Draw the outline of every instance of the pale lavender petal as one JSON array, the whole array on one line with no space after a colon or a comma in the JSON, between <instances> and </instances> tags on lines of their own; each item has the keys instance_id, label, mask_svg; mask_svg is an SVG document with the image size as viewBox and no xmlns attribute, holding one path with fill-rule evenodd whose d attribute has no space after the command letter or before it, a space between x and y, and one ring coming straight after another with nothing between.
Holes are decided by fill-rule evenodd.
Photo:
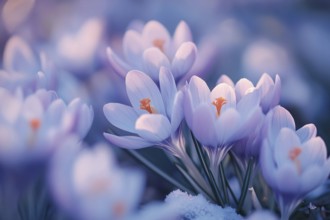
<instances>
[{"instance_id":1,"label":"pale lavender petal","mask_svg":"<svg viewBox=\"0 0 330 220\"><path fill-rule=\"evenodd\" d=\"M169 117L171 117L174 99L177 91L176 85L172 74L169 70L164 67L161 67L159 75L159 79L161 94L163 98L168 118Z\"/></svg>"},{"instance_id":2,"label":"pale lavender petal","mask_svg":"<svg viewBox=\"0 0 330 220\"><path fill-rule=\"evenodd\" d=\"M124 77L125 77L128 71L132 69L127 63L117 56L113 50L109 47L107 49L107 56L109 61L111 65L117 73Z\"/></svg>"},{"instance_id":3,"label":"pale lavender petal","mask_svg":"<svg viewBox=\"0 0 330 220\"><path fill-rule=\"evenodd\" d=\"M151 101L150 105L155 109L156 113L166 115L165 109L162 97L160 92L157 86L153 80L149 76L142 72L136 70L132 70L127 74L126 81L126 88L128 97L133 107L138 114L149 113L145 110L140 109L140 101L143 99L149 98Z\"/></svg>"},{"instance_id":4,"label":"pale lavender petal","mask_svg":"<svg viewBox=\"0 0 330 220\"><path fill-rule=\"evenodd\" d=\"M311 164L304 172L301 176L300 179L301 184L300 191L303 195L301 196L303 196L307 193L317 188L317 187L322 185L327 177L328 177L330 171L329 166L320 167L320 166Z\"/></svg>"},{"instance_id":5,"label":"pale lavender petal","mask_svg":"<svg viewBox=\"0 0 330 220\"><path fill-rule=\"evenodd\" d=\"M105 138L112 144L123 148L132 149L136 149L148 147L149 147L155 144L144 139L140 137L134 136L117 136L112 134L106 133L104 133Z\"/></svg>"},{"instance_id":6,"label":"pale lavender petal","mask_svg":"<svg viewBox=\"0 0 330 220\"><path fill-rule=\"evenodd\" d=\"M216 121L216 127L218 144L222 145L223 146L228 144L232 144L230 142L234 141L235 136L237 136L237 132L241 123L241 118L239 113L233 108L231 108L226 111L222 113Z\"/></svg>"},{"instance_id":7,"label":"pale lavender petal","mask_svg":"<svg viewBox=\"0 0 330 220\"><path fill-rule=\"evenodd\" d=\"M23 112L22 113L25 118L29 120L32 119L38 119L42 117L44 111L43 106L39 99L36 96L32 95L28 97L27 97L24 102L22 108L23 108Z\"/></svg>"},{"instance_id":8,"label":"pale lavender petal","mask_svg":"<svg viewBox=\"0 0 330 220\"><path fill-rule=\"evenodd\" d=\"M184 117L183 102L184 104L184 96L182 91L179 91L176 95L174 99L173 106L173 108L171 116L171 120L172 132L175 132L178 128L182 121Z\"/></svg>"},{"instance_id":9,"label":"pale lavender petal","mask_svg":"<svg viewBox=\"0 0 330 220\"><path fill-rule=\"evenodd\" d=\"M219 98L223 98L227 101L226 102L223 106L222 105L221 112L225 112L228 109L236 107L236 97L234 89L230 86L224 83L220 83L222 84L218 84L211 92L210 97L211 101L209 102L212 102Z\"/></svg>"},{"instance_id":10,"label":"pale lavender petal","mask_svg":"<svg viewBox=\"0 0 330 220\"><path fill-rule=\"evenodd\" d=\"M270 185L273 189L276 185L276 182L274 174L276 170L275 164L273 158L273 153L271 148L267 140L264 140L261 148L260 157L260 166L263 176L265 179L268 185Z\"/></svg>"},{"instance_id":11,"label":"pale lavender petal","mask_svg":"<svg viewBox=\"0 0 330 220\"><path fill-rule=\"evenodd\" d=\"M188 89L188 85L186 85L183 89L183 106L185 121L186 121L188 126L191 127L192 127L193 113L193 112L195 108L193 98L191 93Z\"/></svg>"},{"instance_id":12,"label":"pale lavender petal","mask_svg":"<svg viewBox=\"0 0 330 220\"><path fill-rule=\"evenodd\" d=\"M282 194L296 195L299 194L300 186L301 179L299 178L298 173L294 164L292 164L286 163L286 164L275 171L272 175L276 176L275 177L277 189Z\"/></svg>"},{"instance_id":13,"label":"pale lavender petal","mask_svg":"<svg viewBox=\"0 0 330 220\"><path fill-rule=\"evenodd\" d=\"M319 137L315 137L306 142L301 146L303 150L299 158L300 159L302 163L301 164L303 170L312 164L318 164L319 166L323 166L327 158L327 149L325 144L323 140Z\"/></svg>"},{"instance_id":14,"label":"pale lavender petal","mask_svg":"<svg viewBox=\"0 0 330 220\"><path fill-rule=\"evenodd\" d=\"M274 144L274 159L276 163L280 166L284 165L287 163L293 163L295 162L290 159L290 151L297 147L301 148L301 144L299 139L294 130L292 130L288 128L282 128L280 131L275 143Z\"/></svg>"},{"instance_id":15,"label":"pale lavender petal","mask_svg":"<svg viewBox=\"0 0 330 220\"><path fill-rule=\"evenodd\" d=\"M212 112L207 104L202 104L196 108L194 112L193 120L192 124L192 128L193 133L195 136L203 145L208 146L217 147L217 140L215 124L215 114Z\"/></svg>"},{"instance_id":16,"label":"pale lavender petal","mask_svg":"<svg viewBox=\"0 0 330 220\"><path fill-rule=\"evenodd\" d=\"M142 33L142 37L148 44L147 46L151 47L156 46L154 41L156 40L160 40L163 41L164 47L164 49L168 48L168 46L170 42L170 36L166 28L160 23L156 21L152 20L153 21L150 21L145 25L143 30Z\"/></svg>"},{"instance_id":17,"label":"pale lavender petal","mask_svg":"<svg viewBox=\"0 0 330 220\"><path fill-rule=\"evenodd\" d=\"M128 61L134 68L138 68L141 67L142 62L142 58L143 52L145 48L144 43L139 33L133 30L128 30L125 34L123 38L123 51L125 56Z\"/></svg>"},{"instance_id":18,"label":"pale lavender petal","mask_svg":"<svg viewBox=\"0 0 330 220\"><path fill-rule=\"evenodd\" d=\"M175 54L175 55L172 62L172 72L175 78L178 78L189 72L188 71L191 69L196 59L197 51L196 45L191 42L184 42L179 48Z\"/></svg>"},{"instance_id":19,"label":"pale lavender petal","mask_svg":"<svg viewBox=\"0 0 330 220\"><path fill-rule=\"evenodd\" d=\"M314 124L308 124L306 125L301 128L297 130L297 135L299 136L301 143L303 143L307 141L313 137L315 137L317 133L317 130Z\"/></svg>"},{"instance_id":20,"label":"pale lavender petal","mask_svg":"<svg viewBox=\"0 0 330 220\"><path fill-rule=\"evenodd\" d=\"M145 69L148 74L153 80L158 81L159 79L159 72L161 67L171 68L170 67L170 63L168 59L165 54L158 49L158 48L153 47L144 51L143 56L144 69Z\"/></svg>"},{"instance_id":21,"label":"pale lavender petal","mask_svg":"<svg viewBox=\"0 0 330 220\"><path fill-rule=\"evenodd\" d=\"M168 119L168 118L163 115L159 114L144 114L139 117L136 122L135 126L137 134L148 141L153 142L159 143L167 139L171 134L171 125Z\"/></svg>"},{"instance_id":22,"label":"pale lavender petal","mask_svg":"<svg viewBox=\"0 0 330 220\"><path fill-rule=\"evenodd\" d=\"M259 106L260 100L260 98L258 90L254 90L244 95L238 103L237 105L237 109L243 117L244 118L246 118L252 110Z\"/></svg>"},{"instance_id":23,"label":"pale lavender petal","mask_svg":"<svg viewBox=\"0 0 330 220\"><path fill-rule=\"evenodd\" d=\"M192 77L189 83L188 88L189 93L191 94L192 106L195 107L202 103L209 103L210 101L210 91L208 86L205 81L200 78L196 76L192 76Z\"/></svg>"},{"instance_id":24,"label":"pale lavender petal","mask_svg":"<svg viewBox=\"0 0 330 220\"><path fill-rule=\"evenodd\" d=\"M138 117L137 113L135 111L132 107L125 105L117 103L109 103L105 105L104 104L103 111L108 121L116 127L121 129L132 133L136 133L135 127L135 123Z\"/></svg>"},{"instance_id":25,"label":"pale lavender petal","mask_svg":"<svg viewBox=\"0 0 330 220\"><path fill-rule=\"evenodd\" d=\"M45 114L45 119L46 117L50 124L56 124L60 122L62 118L64 113L66 110L66 106L63 100L61 99L56 99L58 100L53 101L47 110Z\"/></svg>"},{"instance_id":26,"label":"pale lavender petal","mask_svg":"<svg viewBox=\"0 0 330 220\"><path fill-rule=\"evenodd\" d=\"M227 75L223 74L224 75L221 75L217 81L217 83L215 84L225 83L233 87L235 87L235 85L231 79Z\"/></svg>"},{"instance_id":27,"label":"pale lavender petal","mask_svg":"<svg viewBox=\"0 0 330 220\"><path fill-rule=\"evenodd\" d=\"M180 22L177 26L173 36L173 45L175 49L178 49L180 45L184 43L185 42L192 41L192 36L191 31L188 25L184 21L180 21Z\"/></svg>"},{"instance_id":28,"label":"pale lavender petal","mask_svg":"<svg viewBox=\"0 0 330 220\"><path fill-rule=\"evenodd\" d=\"M250 81L245 78L240 79L237 83L236 82L235 89L237 101L241 100L241 99L247 92L252 91L250 90L254 88L254 86L251 81Z\"/></svg>"}]
</instances>

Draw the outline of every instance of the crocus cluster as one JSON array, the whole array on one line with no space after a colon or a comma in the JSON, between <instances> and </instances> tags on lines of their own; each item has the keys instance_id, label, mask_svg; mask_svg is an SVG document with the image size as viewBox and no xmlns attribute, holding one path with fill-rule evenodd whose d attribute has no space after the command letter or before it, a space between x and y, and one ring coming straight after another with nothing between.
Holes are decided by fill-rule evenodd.
<instances>
[{"instance_id":1,"label":"crocus cluster","mask_svg":"<svg viewBox=\"0 0 330 220\"><path fill-rule=\"evenodd\" d=\"M262 207L256 193L266 183L272 191L281 213L281 219L288 219L297 206L307 194L324 183L330 173L330 167L325 144L321 138L316 136L316 127L312 124L307 125L296 131L294 120L289 112L279 105L281 86L280 76L276 76L274 81L267 73L263 74L255 86L252 82L245 78L240 79L236 84L226 75L220 77L215 87L211 90L203 79L194 75L182 86L176 84L177 78L185 75L193 64L197 51L190 41L191 36L185 23L181 22L178 26L172 41L165 29L159 23L152 21L144 26L141 34L131 30L127 31L122 42L127 63L120 59L108 48L109 59L114 68L125 76L126 90L131 106L118 103L109 103L104 106L104 113L110 123L120 129L113 133L104 134L111 144L124 148L135 149L153 146L162 148L176 157L175 161L179 170L192 186L192 192L198 192L222 206L233 205L239 213L250 212L245 198L249 186L252 192L251 200L254 208ZM234 195L227 179L230 175L240 179L241 187L238 198ZM271 200L270 191L262 200ZM263 176L264 181L254 179L259 175ZM193 155L192 150L198 155L199 162Z\"/></svg>"}]
</instances>

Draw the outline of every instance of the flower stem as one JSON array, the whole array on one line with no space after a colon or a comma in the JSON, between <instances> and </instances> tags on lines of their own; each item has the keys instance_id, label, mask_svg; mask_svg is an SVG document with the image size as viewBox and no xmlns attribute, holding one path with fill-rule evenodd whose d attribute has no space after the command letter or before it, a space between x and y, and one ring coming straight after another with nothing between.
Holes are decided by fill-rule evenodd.
<instances>
[{"instance_id":1,"label":"flower stem","mask_svg":"<svg viewBox=\"0 0 330 220\"><path fill-rule=\"evenodd\" d=\"M148 160L142 156L142 155L137 152L132 150L124 149L128 154L140 162L148 168L169 182L176 187L185 191L189 193L190 194L195 194L195 193L177 181L153 164Z\"/></svg>"},{"instance_id":2,"label":"flower stem","mask_svg":"<svg viewBox=\"0 0 330 220\"><path fill-rule=\"evenodd\" d=\"M226 179L224 169L222 161L220 164L220 174L222 189L224 193L224 196L225 204L229 204L229 197L227 189Z\"/></svg>"},{"instance_id":3,"label":"flower stem","mask_svg":"<svg viewBox=\"0 0 330 220\"><path fill-rule=\"evenodd\" d=\"M241 191L241 193L238 204L237 211L240 213L242 213L243 210L242 210L245 199L247 194L250 181L250 179L252 172L253 168L254 160L251 158L248 163L248 165L246 173L244 177L243 183Z\"/></svg>"},{"instance_id":4,"label":"flower stem","mask_svg":"<svg viewBox=\"0 0 330 220\"><path fill-rule=\"evenodd\" d=\"M221 195L217 185L214 177L210 169L207 165L205 160L205 156L203 153L202 148L200 144L191 131L191 134L196 150L200 161L204 171L206 175L211 186L213 192L215 196L217 204L223 207L225 203Z\"/></svg>"}]
</instances>

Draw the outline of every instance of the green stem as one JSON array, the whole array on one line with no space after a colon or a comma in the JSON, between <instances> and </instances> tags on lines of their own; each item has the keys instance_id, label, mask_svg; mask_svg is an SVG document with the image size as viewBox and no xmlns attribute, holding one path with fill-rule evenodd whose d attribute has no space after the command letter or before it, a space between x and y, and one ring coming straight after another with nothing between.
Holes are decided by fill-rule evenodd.
<instances>
[{"instance_id":1,"label":"green stem","mask_svg":"<svg viewBox=\"0 0 330 220\"><path fill-rule=\"evenodd\" d=\"M140 162L148 168L169 182L176 187L183 190L184 191L188 192L190 194L195 194L195 193L168 175L163 171L157 167L141 155L137 152L132 150L124 149L128 154Z\"/></svg>"},{"instance_id":2,"label":"green stem","mask_svg":"<svg viewBox=\"0 0 330 220\"><path fill-rule=\"evenodd\" d=\"M224 193L224 196L225 204L229 204L229 197L226 185L227 185L226 182L227 182L226 180L223 164L221 161L220 166L220 174L222 189Z\"/></svg>"},{"instance_id":3,"label":"green stem","mask_svg":"<svg viewBox=\"0 0 330 220\"><path fill-rule=\"evenodd\" d=\"M242 210L245 198L246 198L247 193L250 181L251 174L253 169L254 160L251 158L248 163L248 165L246 173L244 178L243 185L241 190L241 194L239 200L237 210L240 213L242 213L243 210Z\"/></svg>"},{"instance_id":4,"label":"green stem","mask_svg":"<svg viewBox=\"0 0 330 220\"><path fill-rule=\"evenodd\" d=\"M230 193L232 198L233 198L236 205L237 207L238 203L238 200L235 195L227 179L225 179L226 185L229 190Z\"/></svg>"},{"instance_id":5,"label":"green stem","mask_svg":"<svg viewBox=\"0 0 330 220\"><path fill-rule=\"evenodd\" d=\"M217 204L223 207L225 203L224 202L223 198L222 198L219 190L214 177L210 169L207 165L205 160L205 156L202 151L201 145L200 144L195 137L191 131L191 134L196 150L200 161L204 171L206 175L211 186L212 190L215 195Z\"/></svg>"}]
</instances>

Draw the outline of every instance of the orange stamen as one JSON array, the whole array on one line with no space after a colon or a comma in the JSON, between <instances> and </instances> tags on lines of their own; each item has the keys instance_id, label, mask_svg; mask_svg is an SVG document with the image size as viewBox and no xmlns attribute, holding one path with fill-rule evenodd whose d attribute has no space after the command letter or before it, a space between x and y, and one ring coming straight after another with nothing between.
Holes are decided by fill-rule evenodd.
<instances>
[{"instance_id":1,"label":"orange stamen","mask_svg":"<svg viewBox=\"0 0 330 220\"><path fill-rule=\"evenodd\" d=\"M297 147L293 148L292 150L290 150L289 154L289 158L294 162L298 171L298 173L301 173L301 164L298 158L298 157L301 153L302 152L301 148Z\"/></svg>"},{"instance_id":2,"label":"orange stamen","mask_svg":"<svg viewBox=\"0 0 330 220\"><path fill-rule=\"evenodd\" d=\"M120 217L121 216L125 213L126 207L124 203L122 202L118 202L114 204L113 209L113 213L114 213L116 217Z\"/></svg>"},{"instance_id":3,"label":"orange stamen","mask_svg":"<svg viewBox=\"0 0 330 220\"><path fill-rule=\"evenodd\" d=\"M216 98L212 103L216 108L217 113L217 117L221 116L220 115L221 109L223 105L227 103L227 100L222 97L218 97L220 98Z\"/></svg>"},{"instance_id":4,"label":"orange stamen","mask_svg":"<svg viewBox=\"0 0 330 220\"><path fill-rule=\"evenodd\" d=\"M141 100L140 101L140 109L145 110L149 113L152 114L152 113L156 113L155 109L149 104L151 104L151 100L149 98L145 98Z\"/></svg>"},{"instance_id":5,"label":"orange stamen","mask_svg":"<svg viewBox=\"0 0 330 220\"><path fill-rule=\"evenodd\" d=\"M35 118L35 119L30 120L30 127L31 127L33 131L37 131L40 127L41 125L41 121L40 120Z\"/></svg>"},{"instance_id":6,"label":"orange stamen","mask_svg":"<svg viewBox=\"0 0 330 220\"><path fill-rule=\"evenodd\" d=\"M162 39L157 39L153 40L153 46L157 47L159 49L163 52L164 52L164 47L165 41Z\"/></svg>"}]
</instances>

